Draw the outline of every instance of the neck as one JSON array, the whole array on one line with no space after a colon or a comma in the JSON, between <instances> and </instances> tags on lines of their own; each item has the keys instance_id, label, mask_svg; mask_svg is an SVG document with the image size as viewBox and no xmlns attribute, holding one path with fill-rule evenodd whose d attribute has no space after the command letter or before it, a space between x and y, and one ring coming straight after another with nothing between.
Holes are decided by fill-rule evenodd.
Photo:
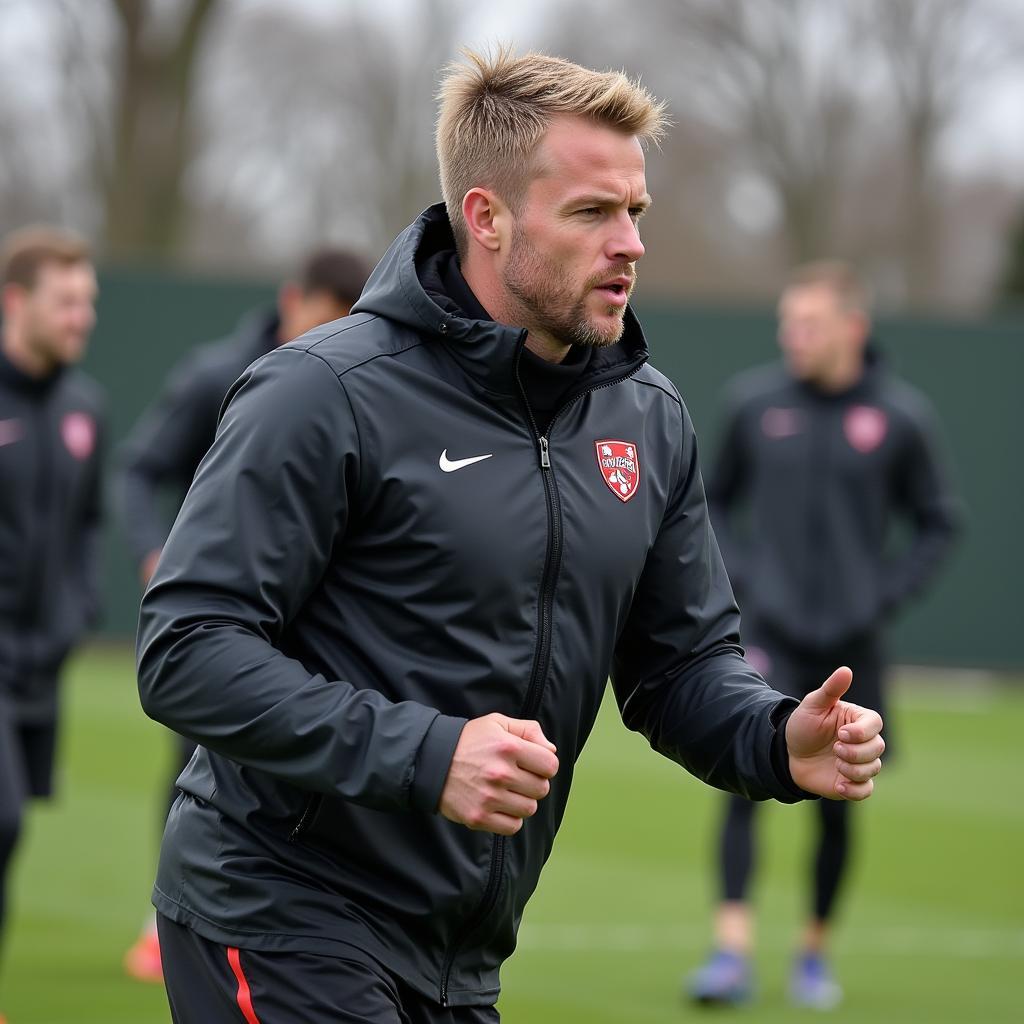
<instances>
[{"instance_id":1,"label":"neck","mask_svg":"<svg viewBox=\"0 0 1024 1024\"><path fill-rule=\"evenodd\" d=\"M51 358L35 349L29 344L24 332L17 330L11 323L3 322L0 344L7 359L19 370L26 375L38 379L48 377L56 368L56 364Z\"/></svg>"},{"instance_id":2,"label":"neck","mask_svg":"<svg viewBox=\"0 0 1024 1024\"><path fill-rule=\"evenodd\" d=\"M859 356L852 359L845 359L836 364L814 379L814 383L821 390L828 393L837 394L849 390L863 377L864 366L863 359Z\"/></svg>"},{"instance_id":3,"label":"neck","mask_svg":"<svg viewBox=\"0 0 1024 1024\"><path fill-rule=\"evenodd\" d=\"M472 250L460 265L464 279L482 306L496 322L515 327L527 328L526 348L539 357L549 362L560 363L566 358L571 348L570 344L562 342L529 322L530 318L504 286L491 263L476 257Z\"/></svg>"}]
</instances>

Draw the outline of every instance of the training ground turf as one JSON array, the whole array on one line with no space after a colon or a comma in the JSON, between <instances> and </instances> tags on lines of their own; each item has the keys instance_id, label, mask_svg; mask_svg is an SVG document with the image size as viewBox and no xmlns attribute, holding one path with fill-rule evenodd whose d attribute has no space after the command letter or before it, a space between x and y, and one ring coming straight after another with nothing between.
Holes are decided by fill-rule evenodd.
<instances>
[{"instance_id":1,"label":"training ground turf","mask_svg":"<svg viewBox=\"0 0 1024 1024\"><path fill-rule=\"evenodd\" d=\"M862 851L843 910L836 960L847 1000L832 1020L878 1024L1019 1021L1024 989L1024 772L1024 687L999 689L979 679L967 689L925 682L904 683L895 704L901 758L883 777L870 804L860 808ZM699 1019L706 1014L679 1003L680 978L705 954L712 830L720 808L715 795L649 750L642 739L625 731L609 702L581 762L565 824L522 931L519 951L504 972L503 1020L508 1024L639 1024ZM128 651L104 649L79 656L68 673L59 801L32 814L14 878L12 920L0 987L0 1008L13 1024L167 1024L163 990L129 981L121 974L120 959L145 916L156 846L157 800L170 750L162 732L139 711ZM748 1019L760 1023L808 1019L786 1007L784 977L804 898L803 867L811 809L773 806L760 819L763 846L757 1009L709 1014L717 1021Z\"/></svg>"}]
</instances>

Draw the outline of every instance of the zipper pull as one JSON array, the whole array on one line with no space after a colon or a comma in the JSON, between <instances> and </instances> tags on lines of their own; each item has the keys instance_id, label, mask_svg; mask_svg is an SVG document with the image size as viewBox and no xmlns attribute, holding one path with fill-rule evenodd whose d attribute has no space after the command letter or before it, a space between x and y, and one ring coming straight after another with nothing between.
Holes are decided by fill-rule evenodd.
<instances>
[{"instance_id":1,"label":"zipper pull","mask_svg":"<svg viewBox=\"0 0 1024 1024\"><path fill-rule=\"evenodd\" d=\"M549 446L548 439L544 436L539 437L540 453L540 464L542 469L551 469L549 453Z\"/></svg>"}]
</instances>

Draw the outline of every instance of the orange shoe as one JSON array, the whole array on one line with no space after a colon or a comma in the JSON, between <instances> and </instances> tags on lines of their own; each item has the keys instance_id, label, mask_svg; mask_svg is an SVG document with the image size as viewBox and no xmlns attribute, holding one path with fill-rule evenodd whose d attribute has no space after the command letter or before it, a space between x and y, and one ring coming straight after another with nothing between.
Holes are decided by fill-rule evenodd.
<instances>
[{"instance_id":1,"label":"orange shoe","mask_svg":"<svg viewBox=\"0 0 1024 1024\"><path fill-rule=\"evenodd\" d=\"M123 961L124 970L128 975L136 980L149 983L163 983L163 976L159 941L156 929L150 928L144 932L125 954ZM0 1024L5 1023L0 1017Z\"/></svg>"}]
</instances>

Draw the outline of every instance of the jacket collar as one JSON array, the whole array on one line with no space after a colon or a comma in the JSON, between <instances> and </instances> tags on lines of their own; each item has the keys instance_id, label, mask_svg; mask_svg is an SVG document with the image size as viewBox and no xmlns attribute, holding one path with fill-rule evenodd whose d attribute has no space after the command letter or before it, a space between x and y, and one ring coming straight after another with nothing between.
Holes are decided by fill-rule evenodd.
<instances>
[{"instance_id":1,"label":"jacket collar","mask_svg":"<svg viewBox=\"0 0 1024 1024\"><path fill-rule=\"evenodd\" d=\"M443 202L430 207L395 239L372 274L352 313L374 314L405 325L420 334L427 343L442 345L467 373L492 392L504 396L519 396L520 390L515 372L527 332L521 327L466 317L441 307L424 286L423 274L430 257L443 250L454 250L454 240ZM624 335L617 344L596 350L576 392L587 391L635 373L648 358L648 348L641 327L630 307L626 307ZM431 291L440 283L431 281Z\"/></svg>"}]
</instances>

